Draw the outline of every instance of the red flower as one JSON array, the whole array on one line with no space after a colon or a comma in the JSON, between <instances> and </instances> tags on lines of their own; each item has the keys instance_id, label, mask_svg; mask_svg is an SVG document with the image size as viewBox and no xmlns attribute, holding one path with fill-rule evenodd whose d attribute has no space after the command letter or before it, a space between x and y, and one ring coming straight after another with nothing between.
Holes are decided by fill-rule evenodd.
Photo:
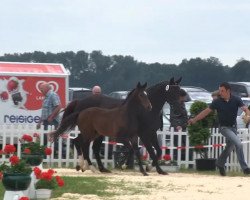
<instances>
[{"instance_id":1,"label":"red flower","mask_svg":"<svg viewBox=\"0 0 250 200\"><path fill-rule=\"evenodd\" d=\"M52 180L52 174L47 172L43 172L42 171L41 176L40 178L48 181Z\"/></svg>"},{"instance_id":2,"label":"red flower","mask_svg":"<svg viewBox=\"0 0 250 200\"><path fill-rule=\"evenodd\" d=\"M47 155L51 155L52 153L52 149L48 147L46 147L45 150L45 154Z\"/></svg>"},{"instance_id":3,"label":"red flower","mask_svg":"<svg viewBox=\"0 0 250 200\"><path fill-rule=\"evenodd\" d=\"M11 154L15 152L16 151L16 147L13 145L6 145L4 149L4 152L8 154Z\"/></svg>"},{"instance_id":4,"label":"red flower","mask_svg":"<svg viewBox=\"0 0 250 200\"><path fill-rule=\"evenodd\" d=\"M32 136L28 135L29 134L24 134L21 139L23 139L23 140L28 142L32 142L33 140Z\"/></svg>"},{"instance_id":5,"label":"red flower","mask_svg":"<svg viewBox=\"0 0 250 200\"><path fill-rule=\"evenodd\" d=\"M14 155L10 157L9 160L11 163L11 165L15 165L19 163L19 157L15 155Z\"/></svg>"},{"instance_id":6,"label":"red flower","mask_svg":"<svg viewBox=\"0 0 250 200\"><path fill-rule=\"evenodd\" d=\"M64 180L60 178L55 180L58 182L57 183L59 187L63 187L64 185Z\"/></svg>"},{"instance_id":7,"label":"red flower","mask_svg":"<svg viewBox=\"0 0 250 200\"><path fill-rule=\"evenodd\" d=\"M1 181L3 177L3 173L1 172L0 172L0 179Z\"/></svg>"},{"instance_id":8,"label":"red flower","mask_svg":"<svg viewBox=\"0 0 250 200\"><path fill-rule=\"evenodd\" d=\"M31 200L29 198L24 196L25 197L22 197L18 200Z\"/></svg>"},{"instance_id":9,"label":"red flower","mask_svg":"<svg viewBox=\"0 0 250 200\"><path fill-rule=\"evenodd\" d=\"M165 154L163 157L163 159L167 161L171 160L171 156L169 154Z\"/></svg>"},{"instance_id":10,"label":"red flower","mask_svg":"<svg viewBox=\"0 0 250 200\"><path fill-rule=\"evenodd\" d=\"M52 175L56 172L52 169L49 169L48 172L48 173Z\"/></svg>"},{"instance_id":11,"label":"red flower","mask_svg":"<svg viewBox=\"0 0 250 200\"><path fill-rule=\"evenodd\" d=\"M40 168L36 167L35 166L33 170L35 175L37 179L39 179L42 172Z\"/></svg>"},{"instance_id":12,"label":"red flower","mask_svg":"<svg viewBox=\"0 0 250 200\"><path fill-rule=\"evenodd\" d=\"M31 154L31 150L29 148L25 148L23 152L26 154Z\"/></svg>"},{"instance_id":13,"label":"red flower","mask_svg":"<svg viewBox=\"0 0 250 200\"><path fill-rule=\"evenodd\" d=\"M62 178L59 176L55 176L56 180L60 180Z\"/></svg>"},{"instance_id":14,"label":"red flower","mask_svg":"<svg viewBox=\"0 0 250 200\"><path fill-rule=\"evenodd\" d=\"M55 177L58 185L60 187L64 186L64 180L59 176L57 176Z\"/></svg>"}]
</instances>

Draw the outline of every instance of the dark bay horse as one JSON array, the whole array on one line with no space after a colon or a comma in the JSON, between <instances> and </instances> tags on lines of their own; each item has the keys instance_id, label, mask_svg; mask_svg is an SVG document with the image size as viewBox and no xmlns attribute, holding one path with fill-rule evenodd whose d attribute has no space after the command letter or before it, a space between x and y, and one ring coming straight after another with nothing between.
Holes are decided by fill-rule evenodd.
<instances>
[{"instance_id":1,"label":"dark bay horse","mask_svg":"<svg viewBox=\"0 0 250 200\"><path fill-rule=\"evenodd\" d=\"M82 135L83 153L84 158L88 161L88 165L92 165L91 161L89 158L89 147L90 143L101 135L104 136L108 136L114 138L123 138L127 140L131 144L136 144L130 147L134 149L134 150L139 160L140 156L139 150L137 144L133 142L133 138L137 135L139 127L139 120L142 113L150 111L152 108L152 106L145 91L146 84L142 85L138 83L136 88L130 92L128 96L123 103L119 106L112 109L108 109L96 107L91 107L76 113L77 124L80 131ZM63 122L59 127L53 134L55 135L59 135L65 131L67 131L67 127ZM95 158L98 160L99 158Z\"/></svg>"},{"instance_id":2,"label":"dark bay horse","mask_svg":"<svg viewBox=\"0 0 250 200\"><path fill-rule=\"evenodd\" d=\"M152 86L147 89L148 96L153 108L150 112L146 112L140 116L140 127L138 133L138 135L143 137L145 146L150 153L151 159L156 161L152 163L157 168L157 172L161 174L166 174L160 168L156 159L161 157L162 152L159 146L156 133L158 129L162 127L162 109L165 102L171 103L175 106L179 106L178 102L179 94L179 85L181 78L175 82L174 78L171 78L170 81L164 81ZM70 124L67 123L68 120L72 121L71 118L74 118L74 113L78 112L87 108L92 107L113 108L122 104L124 100L111 98L105 95L94 95L85 99L72 101L65 109L65 110L61 124L65 122L68 124L68 129L73 128L76 124L76 120ZM101 156L97 156L95 155L99 154L100 148L103 140L103 136L99 136L94 142L92 148L96 158ZM73 140L75 144L79 154L81 154L81 149L77 146L81 140L81 134ZM109 170L105 169L100 159L99 162L97 161L100 172L108 172ZM157 157L152 147L153 146L157 152Z\"/></svg>"}]
</instances>

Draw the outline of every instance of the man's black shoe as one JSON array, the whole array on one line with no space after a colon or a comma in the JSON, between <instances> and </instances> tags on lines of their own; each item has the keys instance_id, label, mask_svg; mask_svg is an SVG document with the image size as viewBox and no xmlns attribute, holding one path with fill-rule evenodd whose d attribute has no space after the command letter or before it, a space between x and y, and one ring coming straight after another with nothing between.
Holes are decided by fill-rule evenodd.
<instances>
[{"instance_id":1,"label":"man's black shoe","mask_svg":"<svg viewBox=\"0 0 250 200\"><path fill-rule=\"evenodd\" d=\"M219 170L220 175L222 176L226 176L226 174L225 167L223 167L216 165Z\"/></svg>"},{"instance_id":2,"label":"man's black shoe","mask_svg":"<svg viewBox=\"0 0 250 200\"><path fill-rule=\"evenodd\" d=\"M250 168L246 168L243 172L244 174L249 175L250 173Z\"/></svg>"}]
</instances>

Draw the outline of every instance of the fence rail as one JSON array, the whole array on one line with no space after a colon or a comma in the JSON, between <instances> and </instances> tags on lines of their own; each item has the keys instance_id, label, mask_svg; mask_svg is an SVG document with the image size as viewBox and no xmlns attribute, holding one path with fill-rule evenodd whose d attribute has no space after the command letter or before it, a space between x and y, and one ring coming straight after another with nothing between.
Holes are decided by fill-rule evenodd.
<instances>
[{"instance_id":1,"label":"fence rail","mask_svg":"<svg viewBox=\"0 0 250 200\"><path fill-rule=\"evenodd\" d=\"M179 166L187 168L191 165L195 165L195 160L198 156L189 145L189 140L186 132L175 132L172 130L164 130L162 131L158 131L158 139L162 148L163 154L170 154L171 158L175 158ZM75 148L73 148L72 139L80 133L77 128L69 133L69 137L65 138L59 138L58 143L58 147L55 147L53 142L46 144L59 153L56 155L53 154L42 161L52 167L71 167L76 166L78 161L77 152ZM44 135L54 129L50 126L49 130L44 130L42 126L38 131L34 125L0 125L0 145L2 149L7 144L15 144L17 147L17 155L20 156L21 152L21 144L19 141L23 134L28 134L33 135L33 133L39 133L41 138L40 143L44 145ZM213 129L212 134L208 142L208 154L210 158L218 158L224 148L225 147L217 144L225 144L225 138L219 133L218 129ZM114 156L113 152L116 151L117 144L110 141L108 137L104 139L102 161L105 167L114 167ZM250 166L250 133L249 129L238 129L239 136L242 141L244 141L243 145L243 149L246 161ZM226 165L229 171L239 171L240 168L235 151L233 151L230 156ZM93 162L95 162L92 149L92 143L90 146L90 157ZM2 155L0 162L7 161L6 155ZM174 140L177 140L177 146L174 146ZM142 145L142 152L146 153L145 149ZM65 148L66 155L61 154Z\"/></svg>"}]
</instances>

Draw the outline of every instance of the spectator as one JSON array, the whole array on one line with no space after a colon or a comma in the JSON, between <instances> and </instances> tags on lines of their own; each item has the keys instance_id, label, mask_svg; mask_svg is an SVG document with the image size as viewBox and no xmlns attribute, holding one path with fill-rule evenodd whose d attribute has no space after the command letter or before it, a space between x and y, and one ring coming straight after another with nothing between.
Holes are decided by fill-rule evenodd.
<instances>
[{"instance_id":1,"label":"spectator","mask_svg":"<svg viewBox=\"0 0 250 200\"><path fill-rule=\"evenodd\" d=\"M42 107L42 111L40 120L38 124L37 125L37 129L40 129L42 123L43 126L44 124L44 130L48 130L48 126L53 125L57 128L59 124L59 111L60 111L62 107L60 99L57 93L56 93L52 90L50 85L47 83L42 83L39 88L41 92L45 97L43 101ZM44 135L44 143L46 146L47 142L47 135ZM58 144L56 141L55 146L57 149ZM63 154L65 153L63 150Z\"/></svg>"},{"instance_id":2,"label":"spectator","mask_svg":"<svg viewBox=\"0 0 250 200\"><path fill-rule=\"evenodd\" d=\"M227 159L234 148L236 147L236 152L239 162L244 174L250 174L250 169L247 164L244 158L243 147L241 141L237 136L237 131L236 120L238 108L239 107L250 117L250 112L246 106L245 106L240 97L235 96L231 94L231 90L230 85L226 82L220 84L219 88L219 92L220 98L215 99L210 106L201 112L193 118L189 119L189 124L193 124L202 119L206 117L213 110L217 110L220 127L220 131L222 135L226 138L226 146L225 148L217 160L216 165L218 168L221 176L226 176L225 168L225 164Z\"/></svg>"},{"instance_id":3,"label":"spectator","mask_svg":"<svg viewBox=\"0 0 250 200\"><path fill-rule=\"evenodd\" d=\"M93 95L97 95L101 94L101 90L100 86L97 85L92 88L92 93Z\"/></svg>"},{"instance_id":4,"label":"spectator","mask_svg":"<svg viewBox=\"0 0 250 200\"><path fill-rule=\"evenodd\" d=\"M174 110L174 108L171 104L170 107L170 127L173 127L175 131L186 131L188 119L188 116L187 111L185 107L185 101L187 94L185 90L181 89L180 91L180 95L179 102L181 106L181 109L177 111L178 110Z\"/></svg>"},{"instance_id":5,"label":"spectator","mask_svg":"<svg viewBox=\"0 0 250 200\"><path fill-rule=\"evenodd\" d=\"M185 101L187 94L185 90L181 89L180 92L180 94L179 101L181 110L174 110L173 106L171 104L170 107L170 127L173 127L175 132L180 131L186 131L187 126L188 122L188 116L187 111L185 107ZM178 145L178 135L174 135L174 146L177 147ZM182 136L181 140L182 140L181 146L186 146L186 137ZM174 160L177 160L177 149L174 149L174 153L173 154ZM181 159L184 160L185 158L185 150L182 150L181 153ZM191 154L191 151L190 152Z\"/></svg>"}]
</instances>

